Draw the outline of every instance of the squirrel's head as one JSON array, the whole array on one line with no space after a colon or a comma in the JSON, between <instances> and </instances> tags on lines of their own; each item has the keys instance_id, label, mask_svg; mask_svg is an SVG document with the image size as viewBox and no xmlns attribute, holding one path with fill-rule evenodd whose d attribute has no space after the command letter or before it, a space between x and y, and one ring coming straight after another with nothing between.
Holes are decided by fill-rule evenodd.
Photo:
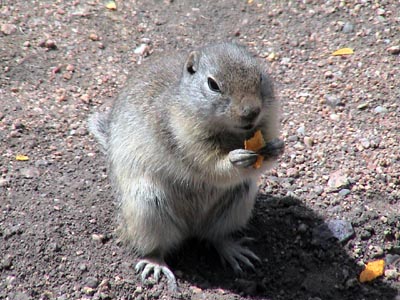
<instances>
[{"instance_id":1,"label":"squirrel's head","mask_svg":"<svg viewBox=\"0 0 400 300\"><path fill-rule=\"evenodd\" d=\"M223 131L244 132L253 130L268 113L270 106L275 101L271 82L257 60L253 57L241 46L229 43L222 43L197 50L190 53L185 61L180 88L184 91L183 94L189 96L185 101L188 101L187 109L193 111L193 115L202 117L199 122L205 121L212 126Z\"/></svg>"}]
</instances>

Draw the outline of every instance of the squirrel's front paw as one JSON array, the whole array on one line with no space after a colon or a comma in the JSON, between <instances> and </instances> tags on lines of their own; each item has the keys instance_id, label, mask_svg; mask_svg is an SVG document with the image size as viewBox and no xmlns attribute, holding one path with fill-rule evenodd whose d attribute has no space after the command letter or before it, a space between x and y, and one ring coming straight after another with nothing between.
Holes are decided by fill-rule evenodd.
<instances>
[{"instance_id":1,"label":"squirrel's front paw","mask_svg":"<svg viewBox=\"0 0 400 300\"><path fill-rule=\"evenodd\" d=\"M240 149L235 149L237 150L230 151L229 154L229 159L231 163L237 167L246 168L252 166L257 160L258 154L255 152L250 150Z\"/></svg>"},{"instance_id":2,"label":"squirrel's front paw","mask_svg":"<svg viewBox=\"0 0 400 300\"><path fill-rule=\"evenodd\" d=\"M279 158L284 152L285 145L283 140L276 138L270 141L262 148L257 153L263 156L265 160L271 160Z\"/></svg>"}]
</instances>

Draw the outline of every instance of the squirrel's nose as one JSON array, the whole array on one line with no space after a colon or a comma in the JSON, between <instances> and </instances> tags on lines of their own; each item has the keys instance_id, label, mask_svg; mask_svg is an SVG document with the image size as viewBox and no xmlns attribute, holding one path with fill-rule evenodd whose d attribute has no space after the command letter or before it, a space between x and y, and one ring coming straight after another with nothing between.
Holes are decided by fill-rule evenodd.
<instances>
[{"instance_id":1,"label":"squirrel's nose","mask_svg":"<svg viewBox=\"0 0 400 300\"><path fill-rule=\"evenodd\" d=\"M256 107L246 106L241 109L240 116L243 120L250 122L254 121L257 118L261 111L260 107Z\"/></svg>"}]
</instances>

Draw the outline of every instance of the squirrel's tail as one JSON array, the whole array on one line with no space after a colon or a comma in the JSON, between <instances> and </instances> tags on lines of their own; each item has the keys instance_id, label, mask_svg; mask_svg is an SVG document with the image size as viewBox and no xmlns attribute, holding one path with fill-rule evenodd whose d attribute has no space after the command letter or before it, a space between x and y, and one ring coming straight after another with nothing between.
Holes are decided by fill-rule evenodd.
<instances>
[{"instance_id":1,"label":"squirrel's tail","mask_svg":"<svg viewBox=\"0 0 400 300\"><path fill-rule=\"evenodd\" d=\"M103 152L107 152L106 151L108 147L109 127L108 113L104 112L102 113L96 112L89 117L88 122L88 127L89 131L93 134L100 144Z\"/></svg>"}]
</instances>

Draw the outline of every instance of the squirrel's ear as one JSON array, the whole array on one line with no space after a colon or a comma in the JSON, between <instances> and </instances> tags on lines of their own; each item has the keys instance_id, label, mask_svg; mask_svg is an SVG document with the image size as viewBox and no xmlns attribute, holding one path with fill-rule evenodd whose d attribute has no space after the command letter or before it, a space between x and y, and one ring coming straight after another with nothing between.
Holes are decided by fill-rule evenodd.
<instances>
[{"instance_id":1,"label":"squirrel's ear","mask_svg":"<svg viewBox=\"0 0 400 300\"><path fill-rule=\"evenodd\" d=\"M185 63L185 72L186 70L189 74L193 74L196 73L198 69L199 59L199 53L196 51L191 51Z\"/></svg>"}]
</instances>

